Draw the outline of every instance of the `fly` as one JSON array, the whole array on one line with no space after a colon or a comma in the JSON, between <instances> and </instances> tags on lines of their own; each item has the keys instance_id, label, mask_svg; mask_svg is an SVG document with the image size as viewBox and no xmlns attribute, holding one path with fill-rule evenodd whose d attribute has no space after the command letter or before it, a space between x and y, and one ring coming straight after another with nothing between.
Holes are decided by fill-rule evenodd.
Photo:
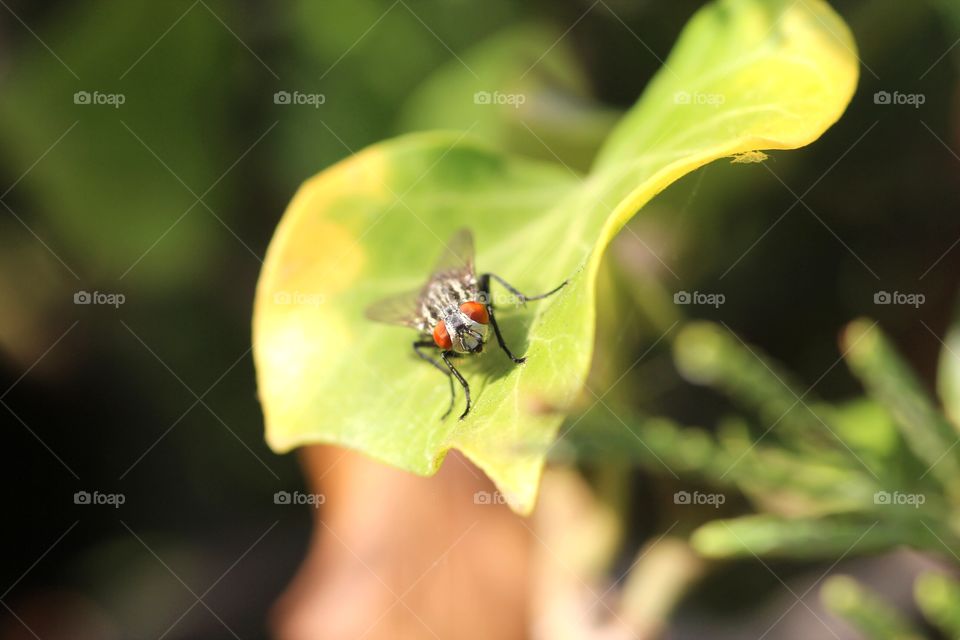
<instances>
[{"instance_id":1,"label":"fly","mask_svg":"<svg viewBox=\"0 0 960 640\"><path fill-rule=\"evenodd\" d=\"M451 412L455 402L454 378L460 384L466 396L466 407L459 419L464 419L472 409L469 384L451 360L457 357L481 353L488 339L488 329L492 328L499 346L516 365L525 362L525 357L516 357L507 346L495 317L493 300L490 294L491 280L495 280L515 296L519 303L546 298L562 289L568 281L541 295L526 296L494 273L476 274L474 264L474 243L472 233L467 229L460 229L449 240L443 253L424 285L417 290L383 299L368 307L366 315L369 320L413 328L421 334L412 346L417 356L430 364L447 376L450 383L450 406L441 418L445 419ZM439 360L430 353L427 349L439 351Z\"/></svg>"}]
</instances>

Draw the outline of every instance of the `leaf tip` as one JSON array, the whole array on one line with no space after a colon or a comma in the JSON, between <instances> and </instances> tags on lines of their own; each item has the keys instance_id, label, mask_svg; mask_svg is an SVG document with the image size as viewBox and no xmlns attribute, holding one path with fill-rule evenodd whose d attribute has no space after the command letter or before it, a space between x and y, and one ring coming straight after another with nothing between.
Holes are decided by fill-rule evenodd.
<instances>
[{"instance_id":1,"label":"leaf tip","mask_svg":"<svg viewBox=\"0 0 960 640\"><path fill-rule=\"evenodd\" d=\"M706 384L713 380L725 355L724 342L724 337L718 327L710 322L702 321L690 323L683 327L677 335L674 342L674 357L678 368L685 378L695 383Z\"/></svg>"},{"instance_id":2,"label":"leaf tip","mask_svg":"<svg viewBox=\"0 0 960 640\"><path fill-rule=\"evenodd\" d=\"M843 353L853 359L858 359L875 348L879 338L876 328L876 322L863 318L858 318L847 325L840 334L840 346Z\"/></svg>"},{"instance_id":3,"label":"leaf tip","mask_svg":"<svg viewBox=\"0 0 960 640\"><path fill-rule=\"evenodd\" d=\"M856 607L861 598L861 589L858 583L851 577L844 575L837 575L829 578L825 581L821 591L821 598L830 608L836 611L848 611Z\"/></svg>"},{"instance_id":4,"label":"leaf tip","mask_svg":"<svg viewBox=\"0 0 960 640\"><path fill-rule=\"evenodd\" d=\"M699 553L704 556L712 558L720 558L727 557L733 554L731 546L731 537L728 531L718 526L718 521L714 521L701 526L692 533L690 540L692 547Z\"/></svg>"}]
</instances>

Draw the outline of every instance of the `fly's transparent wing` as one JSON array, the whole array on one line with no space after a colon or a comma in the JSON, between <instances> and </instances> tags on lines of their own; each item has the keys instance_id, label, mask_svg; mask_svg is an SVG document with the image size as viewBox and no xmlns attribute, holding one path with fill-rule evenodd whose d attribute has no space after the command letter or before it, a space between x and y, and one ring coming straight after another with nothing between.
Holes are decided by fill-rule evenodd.
<instances>
[{"instance_id":1,"label":"fly's transparent wing","mask_svg":"<svg viewBox=\"0 0 960 640\"><path fill-rule=\"evenodd\" d=\"M383 298L375 302L366 308L365 315L367 319L377 322L420 329L420 302L421 290L417 289Z\"/></svg>"},{"instance_id":2,"label":"fly's transparent wing","mask_svg":"<svg viewBox=\"0 0 960 640\"><path fill-rule=\"evenodd\" d=\"M368 307L365 314L368 319L383 323L411 327L422 331L430 324L428 320L432 317L430 310L425 308L426 294L443 283L457 280L465 290L474 285L474 246L473 235L469 229L461 228L446 242L442 253L422 288L388 297L378 301Z\"/></svg>"},{"instance_id":3,"label":"fly's transparent wing","mask_svg":"<svg viewBox=\"0 0 960 640\"><path fill-rule=\"evenodd\" d=\"M466 228L461 228L455 232L445 244L443 251L434 268L431 277L435 278L442 275L448 277L453 276L457 277L462 276L472 277L474 273L474 242L472 232Z\"/></svg>"}]
</instances>

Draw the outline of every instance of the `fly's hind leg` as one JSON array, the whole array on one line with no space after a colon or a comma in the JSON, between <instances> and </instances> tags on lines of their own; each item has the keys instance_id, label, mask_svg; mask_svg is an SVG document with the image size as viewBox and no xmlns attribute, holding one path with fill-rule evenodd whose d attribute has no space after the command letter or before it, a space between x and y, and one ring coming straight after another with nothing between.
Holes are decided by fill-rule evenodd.
<instances>
[{"instance_id":1,"label":"fly's hind leg","mask_svg":"<svg viewBox=\"0 0 960 640\"><path fill-rule=\"evenodd\" d=\"M567 285L569 281L565 281L551 291L535 296L528 296L522 293L497 275L492 273L484 273L479 276L478 284L489 318L499 345L510 359L517 364L525 363L526 357L515 357L505 342L495 316L493 299L490 293L490 281L492 277L517 298L522 306L528 301L544 299L554 294Z\"/></svg>"},{"instance_id":2,"label":"fly's hind leg","mask_svg":"<svg viewBox=\"0 0 960 640\"><path fill-rule=\"evenodd\" d=\"M429 363L436 368L447 377L450 385L450 403L446 412L442 415L441 420L446 419L452 411L455 401L455 390L453 382L453 376L450 370L444 366L434 358L420 350L423 348L428 347L436 348L435 342L427 340L413 342L413 348L417 356L423 360Z\"/></svg>"}]
</instances>

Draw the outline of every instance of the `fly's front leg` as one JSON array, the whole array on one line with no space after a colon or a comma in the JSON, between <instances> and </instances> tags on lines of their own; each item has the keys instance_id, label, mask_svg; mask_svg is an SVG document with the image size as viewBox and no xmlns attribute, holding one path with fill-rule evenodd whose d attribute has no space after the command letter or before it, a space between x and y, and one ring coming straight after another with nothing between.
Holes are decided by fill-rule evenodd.
<instances>
[{"instance_id":1,"label":"fly's front leg","mask_svg":"<svg viewBox=\"0 0 960 640\"><path fill-rule=\"evenodd\" d=\"M499 276L492 273L482 274L481 279L486 278L488 290L489 288L489 279L493 278L517 298L522 306L528 301L540 300L548 297L556 293L569 283L569 280L565 280L557 287L545 293L534 296L530 296L523 294Z\"/></svg>"},{"instance_id":2,"label":"fly's front leg","mask_svg":"<svg viewBox=\"0 0 960 640\"><path fill-rule=\"evenodd\" d=\"M507 355L514 363L521 364L525 362L526 357L516 357L507 346L495 317L493 298L490 292L490 282L491 278L496 280L516 297L520 303L524 305L527 301L542 299L554 294L567 285L567 280L554 289L546 293L535 296L527 296L516 289L496 274L484 273L479 276L478 284L489 318L490 323L494 330L495 335L500 346Z\"/></svg>"},{"instance_id":3,"label":"fly's front leg","mask_svg":"<svg viewBox=\"0 0 960 640\"><path fill-rule=\"evenodd\" d=\"M450 406L440 419L443 420L451 413L455 402L455 389L453 383L453 378L450 371L434 358L420 350L423 348L428 347L436 348L435 343L431 340L421 340L413 343L413 348L417 356L423 360L429 363L436 368L447 377L450 385Z\"/></svg>"},{"instance_id":4,"label":"fly's front leg","mask_svg":"<svg viewBox=\"0 0 960 640\"><path fill-rule=\"evenodd\" d=\"M482 302L485 304L490 324L493 329L499 345L509 358L516 364L521 364L525 362L525 357L516 358L506 344L495 316L493 299L490 293L490 279L492 274L487 273L480 276L478 284L482 298Z\"/></svg>"},{"instance_id":5,"label":"fly's front leg","mask_svg":"<svg viewBox=\"0 0 960 640\"><path fill-rule=\"evenodd\" d=\"M466 399L466 407L459 419L463 420L471 410L471 399L469 385L465 379L450 361L450 358L455 355L453 351L443 351L441 354L441 358L448 368L453 377L455 377L461 385L464 391Z\"/></svg>"}]
</instances>

